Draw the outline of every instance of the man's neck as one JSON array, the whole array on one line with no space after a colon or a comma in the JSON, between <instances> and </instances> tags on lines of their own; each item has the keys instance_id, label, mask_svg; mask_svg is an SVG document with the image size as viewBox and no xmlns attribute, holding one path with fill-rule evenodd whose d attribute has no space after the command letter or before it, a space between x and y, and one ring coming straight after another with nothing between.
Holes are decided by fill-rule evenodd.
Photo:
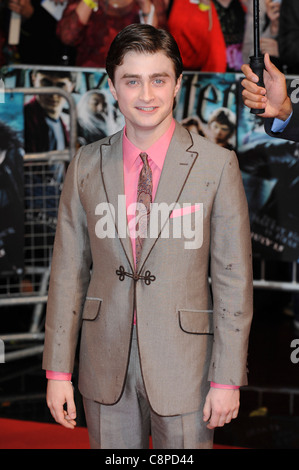
<instances>
[{"instance_id":1,"label":"man's neck","mask_svg":"<svg viewBox=\"0 0 299 470\"><path fill-rule=\"evenodd\" d=\"M170 121L161 126L157 126L154 128L147 128L149 129L134 127L130 126L130 124L126 124L126 135L129 140L138 148L143 151L145 151L149 148L166 133L170 126L172 122L172 117Z\"/></svg>"}]
</instances>

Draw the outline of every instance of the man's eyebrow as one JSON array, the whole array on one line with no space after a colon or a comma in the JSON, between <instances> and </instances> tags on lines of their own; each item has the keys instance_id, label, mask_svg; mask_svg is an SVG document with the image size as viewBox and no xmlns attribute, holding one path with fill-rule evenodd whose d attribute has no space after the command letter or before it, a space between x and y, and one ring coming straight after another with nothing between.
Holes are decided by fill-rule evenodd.
<instances>
[{"instance_id":1,"label":"man's eyebrow","mask_svg":"<svg viewBox=\"0 0 299 470\"><path fill-rule=\"evenodd\" d=\"M149 77L151 79L159 77L170 77L169 73L165 72L155 72L157 73L150 74ZM138 74L134 74L126 73L120 78L125 79L142 78L142 75Z\"/></svg>"},{"instance_id":2,"label":"man's eyebrow","mask_svg":"<svg viewBox=\"0 0 299 470\"><path fill-rule=\"evenodd\" d=\"M165 77L170 77L169 73L165 72L161 72L159 73L155 73L150 75L150 78Z\"/></svg>"},{"instance_id":3,"label":"man's eyebrow","mask_svg":"<svg viewBox=\"0 0 299 470\"><path fill-rule=\"evenodd\" d=\"M142 75L134 74L125 73L121 78L123 79L132 78L140 78L141 76Z\"/></svg>"}]
</instances>

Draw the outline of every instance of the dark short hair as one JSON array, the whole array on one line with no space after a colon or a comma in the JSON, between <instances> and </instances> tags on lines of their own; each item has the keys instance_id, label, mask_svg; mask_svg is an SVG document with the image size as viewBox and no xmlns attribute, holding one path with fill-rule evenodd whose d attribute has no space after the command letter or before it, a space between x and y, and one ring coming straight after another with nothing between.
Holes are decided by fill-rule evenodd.
<instances>
[{"instance_id":1,"label":"dark short hair","mask_svg":"<svg viewBox=\"0 0 299 470\"><path fill-rule=\"evenodd\" d=\"M107 73L112 82L114 81L114 75L116 67L121 65L125 56L128 52L151 53L163 52L173 63L177 80L182 73L183 65L181 55L177 44L172 35L165 30L156 28L147 24L130 24L118 33L111 44L106 60L106 67Z\"/></svg>"},{"instance_id":2,"label":"dark short hair","mask_svg":"<svg viewBox=\"0 0 299 470\"><path fill-rule=\"evenodd\" d=\"M50 69L37 68L32 70L32 75L35 76L39 73L54 78L65 78L69 79L72 83L75 83L76 79L76 72L72 72L68 70L58 69L54 69L56 68Z\"/></svg>"},{"instance_id":3,"label":"dark short hair","mask_svg":"<svg viewBox=\"0 0 299 470\"><path fill-rule=\"evenodd\" d=\"M210 115L208 123L211 124L212 122L216 122L220 124L228 126L230 131L230 136L234 132L236 125L236 117L234 113L228 108L226 108L222 107L217 109Z\"/></svg>"}]
</instances>

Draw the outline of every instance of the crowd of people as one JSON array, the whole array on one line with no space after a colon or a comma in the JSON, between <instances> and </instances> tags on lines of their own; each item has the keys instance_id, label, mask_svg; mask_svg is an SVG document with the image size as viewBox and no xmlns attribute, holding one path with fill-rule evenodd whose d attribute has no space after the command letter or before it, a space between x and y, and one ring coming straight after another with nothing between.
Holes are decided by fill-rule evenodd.
<instances>
[{"instance_id":1,"label":"crowd of people","mask_svg":"<svg viewBox=\"0 0 299 470\"><path fill-rule=\"evenodd\" d=\"M0 65L18 62L24 64L53 65L64 65L88 67L105 67L105 57L112 40L116 33L130 23L149 23L154 26L169 30L179 45L185 70L194 70L206 72L235 72L240 70L243 63L247 63L253 51L253 2L246 0L56 0L10 0L0 3ZM268 52L277 67L291 73L295 73L299 67L299 58L296 50L296 37L299 33L298 15L294 0L261 0L259 4L260 8L260 49L263 54ZM20 37L18 44L10 45L8 41L11 11L20 14L22 19ZM292 21L293 28L289 27Z\"/></svg>"}]
</instances>

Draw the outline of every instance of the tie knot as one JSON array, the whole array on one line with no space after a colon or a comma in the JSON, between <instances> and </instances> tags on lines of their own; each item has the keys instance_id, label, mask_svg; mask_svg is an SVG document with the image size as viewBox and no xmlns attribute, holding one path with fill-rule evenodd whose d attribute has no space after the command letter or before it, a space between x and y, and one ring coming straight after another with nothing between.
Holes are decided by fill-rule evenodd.
<instances>
[{"instance_id":1,"label":"tie knot","mask_svg":"<svg viewBox=\"0 0 299 470\"><path fill-rule=\"evenodd\" d=\"M140 152L140 157L145 165L146 164L148 163L148 157L147 153L143 152L141 154Z\"/></svg>"}]
</instances>

